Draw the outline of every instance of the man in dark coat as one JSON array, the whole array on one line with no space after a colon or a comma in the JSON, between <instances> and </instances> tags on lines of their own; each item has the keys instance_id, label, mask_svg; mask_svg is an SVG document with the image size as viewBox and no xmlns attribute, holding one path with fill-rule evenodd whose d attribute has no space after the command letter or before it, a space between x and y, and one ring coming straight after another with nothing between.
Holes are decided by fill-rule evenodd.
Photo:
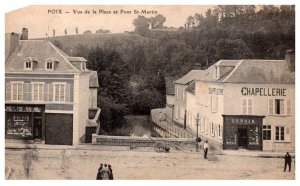
<instances>
[{"instance_id":1,"label":"man in dark coat","mask_svg":"<svg viewBox=\"0 0 300 186\"><path fill-rule=\"evenodd\" d=\"M102 180L101 170L103 169L103 164L101 163L99 168L98 171L97 175L96 180Z\"/></svg>"},{"instance_id":2,"label":"man in dark coat","mask_svg":"<svg viewBox=\"0 0 300 186\"><path fill-rule=\"evenodd\" d=\"M113 180L113 173L112 168L110 164L108 164L109 172L109 180Z\"/></svg>"},{"instance_id":3,"label":"man in dark coat","mask_svg":"<svg viewBox=\"0 0 300 186\"><path fill-rule=\"evenodd\" d=\"M286 170L287 164L289 168L289 173L291 170L291 165L292 159L289 153L290 152L287 152L284 158L285 158L284 173Z\"/></svg>"}]
</instances>

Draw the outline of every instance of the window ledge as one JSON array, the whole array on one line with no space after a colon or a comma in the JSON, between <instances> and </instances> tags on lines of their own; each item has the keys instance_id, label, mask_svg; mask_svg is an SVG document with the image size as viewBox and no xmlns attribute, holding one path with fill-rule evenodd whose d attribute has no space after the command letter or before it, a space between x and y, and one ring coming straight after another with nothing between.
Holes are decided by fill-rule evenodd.
<instances>
[{"instance_id":1,"label":"window ledge","mask_svg":"<svg viewBox=\"0 0 300 186\"><path fill-rule=\"evenodd\" d=\"M268 114L268 116L281 117L293 116L290 114Z\"/></svg>"},{"instance_id":2,"label":"window ledge","mask_svg":"<svg viewBox=\"0 0 300 186\"><path fill-rule=\"evenodd\" d=\"M274 141L274 143L292 143L289 141Z\"/></svg>"}]
</instances>

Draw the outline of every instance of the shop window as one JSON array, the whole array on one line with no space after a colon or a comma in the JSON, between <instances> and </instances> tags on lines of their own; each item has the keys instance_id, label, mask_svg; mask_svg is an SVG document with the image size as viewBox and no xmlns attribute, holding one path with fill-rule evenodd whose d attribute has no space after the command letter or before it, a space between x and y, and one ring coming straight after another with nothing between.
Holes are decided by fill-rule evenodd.
<instances>
[{"instance_id":1,"label":"shop window","mask_svg":"<svg viewBox=\"0 0 300 186\"><path fill-rule=\"evenodd\" d=\"M263 140L271 140L271 125L264 125L263 128Z\"/></svg>"},{"instance_id":2,"label":"shop window","mask_svg":"<svg viewBox=\"0 0 300 186\"><path fill-rule=\"evenodd\" d=\"M242 113L245 114L253 114L253 102L252 98L245 98L243 99L242 100Z\"/></svg>"},{"instance_id":3,"label":"shop window","mask_svg":"<svg viewBox=\"0 0 300 186\"><path fill-rule=\"evenodd\" d=\"M44 99L44 83L33 83L33 101L43 101Z\"/></svg>"},{"instance_id":4,"label":"shop window","mask_svg":"<svg viewBox=\"0 0 300 186\"><path fill-rule=\"evenodd\" d=\"M23 100L23 82L13 82L11 83L12 93L12 100Z\"/></svg>"},{"instance_id":5,"label":"shop window","mask_svg":"<svg viewBox=\"0 0 300 186\"><path fill-rule=\"evenodd\" d=\"M30 114L26 113L16 113L8 115L7 122L7 129L6 133L8 134L17 135L28 136L32 135L31 130L32 132L31 119Z\"/></svg>"},{"instance_id":6,"label":"shop window","mask_svg":"<svg viewBox=\"0 0 300 186\"><path fill-rule=\"evenodd\" d=\"M275 130L275 140L278 141L284 141L285 139L285 134L284 136L285 132L285 128L283 127L276 127Z\"/></svg>"},{"instance_id":7,"label":"shop window","mask_svg":"<svg viewBox=\"0 0 300 186\"><path fill-rule=\"evenodd\" d=\"M211 98L211 112L217 112L218 110L218 97L214 95L212 95Z\"/></svg>"}]
</instances>

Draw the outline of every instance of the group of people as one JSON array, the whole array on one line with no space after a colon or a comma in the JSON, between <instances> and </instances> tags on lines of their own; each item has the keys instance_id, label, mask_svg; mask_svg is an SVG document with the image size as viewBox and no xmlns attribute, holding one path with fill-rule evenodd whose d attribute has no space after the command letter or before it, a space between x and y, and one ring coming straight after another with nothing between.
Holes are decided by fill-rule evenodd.
<instances>
[{"instance_id":1,"label":"group of people","mask_svg":"<svg viewBox=\"0 0 300 186\"><path fill-rule=\"evenodd\" d=\"M96 180L113 180L113 173L112 168L110 164L106 164L105 162L104 166L101 162L100 165L100 167L99 167L97 175Z\"/></svg>"}]
</instances>

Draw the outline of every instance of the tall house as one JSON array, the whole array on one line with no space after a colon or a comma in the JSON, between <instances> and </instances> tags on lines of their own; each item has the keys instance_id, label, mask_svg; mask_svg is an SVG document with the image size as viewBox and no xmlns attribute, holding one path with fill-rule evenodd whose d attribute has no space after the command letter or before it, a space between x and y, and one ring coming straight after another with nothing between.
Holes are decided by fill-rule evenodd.
<instances>
[{"instance_id":1,"label":"tall house","mask_svg":"<svg viewBox=\"0 0 300 186\"><path fill-rule=\"evenodd\" d=\"M19 40L15 33L12 33L6 44L8 48L6 53L5 72L5 138L21 139L27 137L33 140L42 141L46 144L77 145L85 133L85 127L92 124L97 125L99 118L100 110L97 106L97 97L98 81L97 72L86 69L86 60L81 57L71 57L66 54L47 40L27 40L28 29L23 29L22 40Z\"/></svg>"}]
</instances>

